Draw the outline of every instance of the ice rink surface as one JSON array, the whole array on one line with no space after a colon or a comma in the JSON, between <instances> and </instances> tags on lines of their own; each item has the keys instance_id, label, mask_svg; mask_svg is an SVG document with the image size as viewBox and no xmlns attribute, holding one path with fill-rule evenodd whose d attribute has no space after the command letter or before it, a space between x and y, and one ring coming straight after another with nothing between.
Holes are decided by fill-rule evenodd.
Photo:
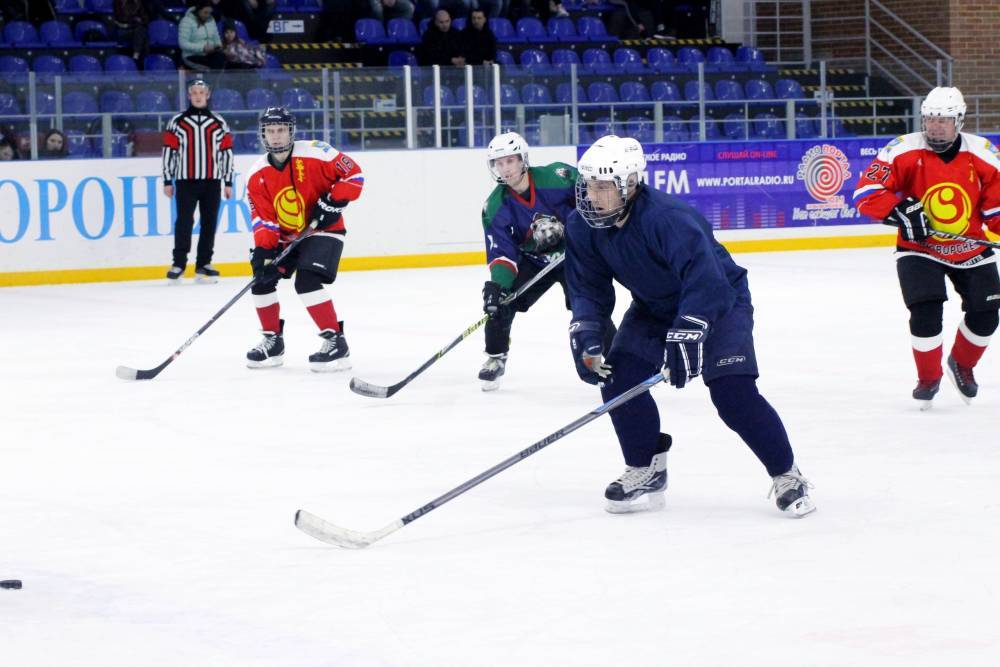
<instances>
[{"instance_id":1,"label":"ice rink surface","mask_svg":"<svg viewBox=\"0 0 1000 667\"><path fill-rule=\"evenodd\" d=\"M933 410L921 414L909 395L916 378L891 249L737 255L751 273L761 390L782 415L803 473L813 482L817 512L799 522L780 515L766 495L771 481L749 450L718 420L701 380L681 391L662 385L653 390L673 443L665 511L620 517L603 512L603 488L624 469L610 421L603 417L369 548L351 552L317 542L293 528L294 511L302 507L349 528L374 531L600 405L599 393L576 378L567 343L568 314L556 289L515 322L509 368L500 392L481 393L482 333L478 332L388 401L361 397L347 390L351 375L385 385L403 378L479 318L484 267L343 273L332 290L352 352L354 370L337 374L310 373L306 358L321 342L289 284L281 288L287 352L284 368L251 372L243 355L260 337L250 299L240 302L154 381L129 383L114 377L117 364L149 368L161 362L246 283L242 277L203 287L142 282L0 289L0 416L0 579L23 579L23 590L0 590L0 664L13 667L342 666L873 665L1000 665L1000 494L1000 351L990 350L977 370L981 396L969 407L944 383ZM960 312L955 299L946 304L946 344L950 347ZM629 299L620 291L618 317Z\"/></svg>"}]
</instances>

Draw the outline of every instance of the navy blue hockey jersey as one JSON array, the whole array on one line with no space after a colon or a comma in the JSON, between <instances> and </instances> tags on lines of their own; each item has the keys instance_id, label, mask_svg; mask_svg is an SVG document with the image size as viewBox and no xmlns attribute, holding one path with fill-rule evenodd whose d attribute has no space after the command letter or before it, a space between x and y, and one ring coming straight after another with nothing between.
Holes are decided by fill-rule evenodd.
<instances>
[{"instance_id":1,"label":"navy blue hockey jersey","mask_svg":"<svg viewBox=\"0 0 1000 667\"><path fill-rule=\"evenodd\" d=\"M611 315L615 304L614 279L630 290L633 298L653 316L670 325L678 315L695 315L714 323L728 312L740 296L749 304L750 298L746 270L736 264L724 247L715 240L710 225L698 211L677 198L647 186L640 186L626 224L621 228L593 229L575 212L567 224L567 248L566 271L574 319L602 321Z\"/></svg>"}]
</instances>

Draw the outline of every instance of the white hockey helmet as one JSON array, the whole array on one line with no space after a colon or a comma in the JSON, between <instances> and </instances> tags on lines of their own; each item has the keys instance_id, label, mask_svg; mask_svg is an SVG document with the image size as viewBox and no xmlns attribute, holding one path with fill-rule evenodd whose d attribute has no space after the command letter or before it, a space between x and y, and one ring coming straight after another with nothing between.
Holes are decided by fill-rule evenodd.
<instances>
[{"instance_id":1,"label":"white hockey helmet","mask_svg":"<svg viewBox=\"0 0 1000 667\"><path fill-rule=\"evenodd\" d=\"M519 134L515 132L507 132L496 135L490 142L487 148L488 167L492 176L497 183L504 184L504 180L496 168L495 163L497 159L513 155L520 155L522 160L522 174L529 168L528 153L529 147L525 139Z\"/></svg>"},{"instance_id":2,"label":"white hockey helmet","mask_svg":"<svg viewBox=\"0 0 1000 667\"><path fill-rule=\"evenodd\" d=\"M959 89L954 87L935 87L929 93L921 104L921 115L923 119L934 117L954 118L956 136L961 131L967 109L963 96ZM954 143L954 139L943 141L939 139L933 139L927 134L925 125L924 132L928 144L934 151L941 152L946 150Z\"/></svg>"},{"instance_id":3,"label":"white hockey helmet","mask_svg":"<svg viewBox=\"0 0 1000 667\"><path fill-rule=\"evenodd\" d=\"M576 201L577 209L587 224L595 228L605 228L614 225L627 209L630 190L639 184L646 167L646 161L641 144L633 138L625 138L614 135L609 135L599 138L581 157L577 166L579 174L576 185ZM587 182L604 181L614 183L620 198L619 204L615 207L598 209L588 196Z\"/></svg>"}]
</instances>

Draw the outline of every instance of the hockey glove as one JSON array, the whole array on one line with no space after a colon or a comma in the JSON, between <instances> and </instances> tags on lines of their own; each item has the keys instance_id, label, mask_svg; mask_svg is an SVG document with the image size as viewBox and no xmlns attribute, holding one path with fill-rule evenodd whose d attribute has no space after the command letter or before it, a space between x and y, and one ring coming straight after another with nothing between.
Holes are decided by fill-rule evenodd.
<instances>
[{"instance_id":1,"label":"hockey glove","mask_svg":"<svg viewBox=\"0 0 1000 667\"><path fill-rule=\"evenodd\" d=\"M563 240L565 231L564 224L556 218L551 216L541 216L532 222L530 230L535 251L544 253L557 247Z\"/></svg>"},{"instance_id":2,"label":"hockey glove","mask_svg":"<svg viewBox=\"0 0 1000 667\"><path fill-rule=\"evenodd\" d=\"M274 262L279 253L278 248L270 248L256 247L252 249L250 261L256 283L260 284L277 281L281 274L278 267Z\"/></svg>"},{"instance_id":3,"label":"hockey glove","mask_svg":"<svg viewBox=\"0 0 1000 667\"><path fill-rule=\"evenodd\" d=\"M602 354L602 340L603 336L602 327L598 322L584 320L572 322L569 328L571 348L578 375L585 382L595 385L603 385L611 382L612 367L605 363Z\"/></svg>"},{"instance_id":4,"label":"hockey glove","mask_svg":"<svg viewBox=\"0 0 1000 667\"><path fill-rule=\"evenodd\" d=\"M931 230L921 202L912 196L904 199L897 204L883 221L886 224L898 227L903 240L910 242L919 242L931 236Z\"/></svg>"},{"instance_id":5,"label":"hockey glove","mask_svg":"<svg viewBox=\"0 0 1000 667\"><path fill-rule=\"evenodd\" d=\"M503 306L501 302L504 296L504 290L499 284L493 281L486 281L482 290L483 304L483 311L493 319L500 313Z\"/></svg>"},{"instance_id":6,"label":"hockey glove","mask_svg":"<svg viewBox=\"0 0 1000 667\"><path fill-rule=\"evenodd\" d=\"M665 337L664 366L669 372L669 382L679 389L683 388L688 380L700 375L702 371L703 355L703 344L708 332L708 321L698 317L685 315L677 318L674 323L674 327L668 330Z\"/></svg>"},{"instance_id":7,"label":"hockey glove","mask_svg":"<svg viewBox=\"0 0 1000 667\"><path fill-rule=\"evenodd\" d=\"M344 201L334 201L331 193L323 193L317 200L312 210L310 220L317 223L316 230L322 230L335 224L340 220L342 211L348 202Z\"/></svg>"}]
</instances>

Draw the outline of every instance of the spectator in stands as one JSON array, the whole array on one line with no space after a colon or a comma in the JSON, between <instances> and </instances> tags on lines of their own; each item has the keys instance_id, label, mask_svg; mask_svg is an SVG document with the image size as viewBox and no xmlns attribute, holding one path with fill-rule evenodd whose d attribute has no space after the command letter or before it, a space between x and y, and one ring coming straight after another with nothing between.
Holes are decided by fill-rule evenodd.
<instances>
[{"instance_id":1,"label":"spectator in stands","mask_svg":"<svg viewBox=\"0 0 1000 667\"><path fill-rule=\"evenodd\" d=\"M40 159L60 159L65 158L68 154L68 143L64 134L59 129L52 129L45 135L39 155Z\"/></svg>"},{"instance_id":2,"label":"spectator in stands","mask_svg":"<svg viewBox=\"0 0 1000 667\"><path fill-rule=\"evenodd\" d=\"M323 0L323 7L315 40L319 42L329 41L345 43L354 41L354 25L359 16L358 8L353 0Z\"/></svg>"},{"instance_id":3,"label":"spectator in stands","mask_svg":"<svg viewBox=\"0 0 1000 667\"><path fill-rule=\"evenodd\" d=\"M247 69L261 67L266 63L265 51L264 47L259 45L251 46L239 37L233 22L227 20L223 25L223 32L222 36L223 50L227 63L226 68Z\"/></svg>"},{"instance_id":4,"label":"spectator in stands","mask_svg":"<svg viewBox=\"0 0 1000 667\"><path fill-rule=\"evenodd\" d=\"M236 0L234 4L240 5L239 9L233 13L240 16L226 16L234 19L243 21L247 28L250 37L256 41L267 42L269 38L267 31L271 18L275 12L276 0Z\"/></svg>"},{"instance_id":5,"label":"spectator in stands","mask_svg":"<svg viewBox=\"0 0 1000 667\"><path fill-rule=\"evenodd\" d=\"M10 161L18 159L16 149L8 139L4 138L0 140L0 161Z\"/></svg>"},{"instance_id":6,"label":"spectator in stands","mask_svg":"<svg viewBox=\"0 0 1000 667\"><path fill-rule=\"evenodd\" d=\"M496 39L491 29L487 24L487 20L484 9L473 9L469 16L469 21L463 33L464 41L464 52L467 64L473 65L492 64L495 58L496 50Z\"/></svg>"},{"instance_id":7,"label":"spectator in stands","mask_svg":"<svg viewBox=\"0 0 1000 667\"><path fill-rule=\"evenodd\" d=\"M396 18L401 18L412 19L415 9L413 3L409 0L367 0L369 7L369 16L381 22Z\"/></svg>"},{"instance_id":8,"label":"spectator in stands","mask_svg":"<svg viewBox=\"0 0 1000 667\"><path fill-rule=\"evenodd\" d=\"M221 38L212 16L212 0L198 0L196 6L187 10L179 25L179 43L182 53L182 59L185 65L195 70L224 69L226 62L222 49Z\"/></svg>"},{"instance_id":9,"label":"spectator in stands","mask_svg":"<svg viewBox=\"0 0 1000 667\"><path fill-rule=\"evenodd\" d=\"M531 0L531 5L538 18L544 22L553 17L568 17L569 13L564 7L561 0Z\"/></svg>"},{"instance_id":10,"label":"spectator in stands","mask_svg":"<svg viewBox=\"0 0 1000 667\"><path fill-rule=\"evenodd\" d=\"M461 66L465 64L463 37L459 31L451 29L451 17L447 10L440 9L435 13L433 23L429 25L422 38L422 43L419 50L419 62L421 66L440 65L450 65Z\"/></svg>"},{"instance_id":11,"label":"spectator in stands","mask_svg":"<svg viewBox=\"0 0 1000 667\"><path fill-rule=\"evenodd\" d=\"M148 53L148 30L151 17L147 7L147 3L139 0L115 0L113 7L113 20L119 40L131 45L132 52L131 56L141 70L143 60Z\"/></svg>"},{"instance_id":12,"label":"spectator in stands","mask_svg":"<svg viewBox=\"0 0 1000 667\"><path fill-rule=\"evenodd\" d=\"M609 0L610 4L615 5L615 10L607 17L606 22L608 33L622 39L651 38L657 31L657 25L652 9L658 0Z\"/></svg>"}]
</instances>

